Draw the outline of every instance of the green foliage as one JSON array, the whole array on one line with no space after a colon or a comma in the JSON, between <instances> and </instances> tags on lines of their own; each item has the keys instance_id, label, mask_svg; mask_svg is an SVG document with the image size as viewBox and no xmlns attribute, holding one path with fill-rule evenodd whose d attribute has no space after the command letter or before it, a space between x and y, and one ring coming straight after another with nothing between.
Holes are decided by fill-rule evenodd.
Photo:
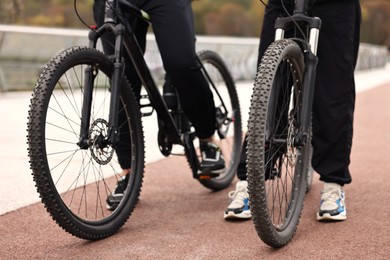
<instances>
[{"instance_id":1,"label":"green foliage","mask_svg":"<svg viewBox=\"0 0 390 260\"><path fill-rule=\"evenodd\" d=\"M14 1L6 0L0 0L0 23L5 24L18 24L40 26L71 27L81 27L82 23L78 19L75 14L72 0L12 0ZM78 10L83 18L89 22L92 22L92 8L93 0L77 0L77 4Z\"/></svg>"},{"instance_id":2,"label":"green foliage","mask_svg":"<svg viewBox=\"0 0 390 260\"><path fill-rule=\"evenodd\" d=\"M264 12L264 7L259 0L201 0L193 3L193 7L195 19L196 32L199 34L223 35L236 36L253 36L258 37L262 22L262 16Z\"/></svg>"},{"instance_id":3,"label":"green foliage","mask_svg":"<svg viewBox=\"0 0 390 260\"><path fill-rule=\"evenodd\" d=\"M390 39L390 26L389 28L390 20L390 0L361 0L362 12L361 40L363 42L377 44L388 44Z\"/></svg>"},{"instance_id":4,"label":"green foliage","mask_svg":"<svg viewBox=\"0 0 390 260\"><path fill-rule=\"evenodd\" d=\"M193 6L195 21L196 34L230 35L228 36L249 36L258 37L261 29L264 12L264 7L260 0L201 0L193 2ZM73 0L0 0L0 24L19 24L41 26L72 27L82 27L83 25L76 16L73 7ZM362 8L362 13L363 21L361 29L361 41L376 44L385 44L390 40L390 0L360 0ZM88 25L93 23L92 14L92 5L95 0L77 0L77 10Z\"/></svg>"}]
</instances>

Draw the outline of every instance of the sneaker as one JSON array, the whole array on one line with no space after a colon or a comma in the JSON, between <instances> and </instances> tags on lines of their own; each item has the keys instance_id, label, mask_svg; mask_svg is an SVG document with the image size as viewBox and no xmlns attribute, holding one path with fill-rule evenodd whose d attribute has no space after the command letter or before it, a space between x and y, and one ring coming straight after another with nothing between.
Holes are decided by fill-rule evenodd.
<instances>
[{"instance_id":1,"label":"sneaker","mask_svg":"<svg viewBox=\"0 0 390 260\"><path fill-rule=\"evenodd\" d=\"M250 219L252 215L251 214L249 204L249 196L247 191L247 187L248 185L247 181L239 181L236 185L236 190L229 193L229 196L232 200L228 207L227 208L224 213L224 218L227 219Z\"/></svg>"},{"instance_id":2,"label":"sneaker","mask_svg":"<svg viewBox=\"0 0 390 260\"><path fill-rule=\"evenodd\" d=\"M225 162L220 148L215 144L208 142L202 142L201 141L200 146L202 161L200 166L201 174L199 175L207 175L211 174L213 175L217 175L221 174L225 172Z\"/></svg>"},{"instance_id":3,"label":"sneaker","mask_svg":"<svg viewBox=\"0 0 390 260\"><path fill-rule=\"evenodd\" d=\"M106 201L107 205L106 206L108 210L112 211L116 209L122 199L124 195L124 191L125 191L128 181L128 175L126 175L126 177L122 179L118 180L117 185L113 193L112 193L107 197Z\"/></svg>"},{"instance_id":4,"label":"sneaker","mask_svg":"<svg viewBox=\"0 0 390 260\"><path fill-rule=\"evenodd\" d=\"M319 211L317 213L317 220L321 221L324 220L339 221L347 219L346 213L345 198L345 194L340 185L335 183L325 183L323 191L321 193L321 199Z\"/></svg>"}]
</instances>

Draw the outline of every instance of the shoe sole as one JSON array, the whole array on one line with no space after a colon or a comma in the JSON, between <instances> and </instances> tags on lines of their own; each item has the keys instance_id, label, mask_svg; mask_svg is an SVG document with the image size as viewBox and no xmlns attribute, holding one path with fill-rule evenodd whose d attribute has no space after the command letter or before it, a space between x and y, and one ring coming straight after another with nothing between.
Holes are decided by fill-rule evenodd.
<instances>
[{"instance_id":1,"label":"shoe sole","mask_svg":"<svg viewBox=\"0 0 390 260\"><path fill-rule=\"evenodd\" d=\"M113 211L118 207L119 203L115 203L111 205L107 204L106 205L107 210L112 211Z\"/></svg>"},{"instance_id":2,"label":"shoe sole","mask_svg":"<svg viewBox=\"0 0 390 260\"><path fill-rule=\"evenodd\" d=\"M112 194L107 198L106 203L106 207L109 211L113 211L117 208L123 197L123 194Z\"/></svg>"},{"instance_id":3,"label":"shoe sole","mask_svg":"<svg viewBox=\"0 0 390 260\"><path fill-rule=\"evenodd\" d=\"M320 221L342 221L347 219L347 217L345 213L343 215L343 213L336 215L333 216L328 213L324 213L321 217L318 212L317 215L317 220Z\"/></svg>"},{"instance_id":4,"label":"shoe sole","mask_svg":"<svg viewBox=\"0 0 390 260\"><path fill-rule=\"evenodd\" d=\"M251 211L244 211L238 214L236 214L232 211L227 212L229 213L224 213L224 219L250 219L252 216L250 212Z\"/></svg>"}]
</instances>

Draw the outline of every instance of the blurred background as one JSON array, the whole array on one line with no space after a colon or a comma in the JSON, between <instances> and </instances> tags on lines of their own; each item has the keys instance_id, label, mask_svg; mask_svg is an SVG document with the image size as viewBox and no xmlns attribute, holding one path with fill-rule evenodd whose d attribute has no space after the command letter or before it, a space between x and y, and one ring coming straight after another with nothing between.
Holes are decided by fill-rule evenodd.
<instances>
[{"instance_id":1,"label":"blurred background","mask_svg":"<svg viewBox=\"0 0 390 260\"><path fill-rule=\"evenodd\" d=\"M0 92L24 90L31 90L34 86L35 81L40 70L51 57L64 48L76 45L87 45L87 29L75 14L74 8L77 7L78 12L86 24L94 24L92 17L92 10L93 0L77 0L75 5L74 0L0 0ZM198 0L193 2L198 49L212 49L223 55L225 61L228 65L236 80L251 80L255 74L257 55L257 50L264 12L264 6L260 0ZM361 0L363 22L361 29L361 45L357 70L364 70L386 66L388 57L387 52L390 36L390 0ZM158 51L152 35L149 35L146 59L152 68L156 78L160 78L163 73Z\"/></svg>"},{"instance_id":2,"label":"blurred background","mask_svg":"<svg viewBox=\"0 0 390 260\"><path fill-rule=\"evenodd\" d=\"M264 11L264 5L258 0L199 0L194 2L193 6L195 17L195 25L197 34L208 35L240 36L243 37L257 37L260 33ZM12 24L51 27L74 28L82 28L83 26L74 14L74 0L36 0L32 1L24 0L0 0L0 24ZM361 42L382 45L387 45L390 35L390 0L360 0L362 8L363 21L361 33ZM80 14L88 24L93 24L91 9L94 0L76 0L77 8Z\"/></svg>"}]
</instances>

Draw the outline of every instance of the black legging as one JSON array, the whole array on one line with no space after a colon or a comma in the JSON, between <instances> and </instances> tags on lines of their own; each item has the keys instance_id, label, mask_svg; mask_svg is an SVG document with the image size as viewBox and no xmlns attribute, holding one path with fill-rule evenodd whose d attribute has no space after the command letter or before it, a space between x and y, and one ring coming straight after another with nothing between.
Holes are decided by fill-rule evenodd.
<instances>
[{"instance_id":1,"label":"black legging","mask_svg":"<svg viewBox=\"0 0 390 260\"><path fill-rule=\"evenodd\" d=\"M349 169L353 130L353 119L355 100L355 92L354 71L357 59L359 44L360 18L360 6L358 0L317 0L310 10L311 14L321 18L322 24L319 38L318 53L319 61L317 67L316 83L313 108L313 151L312 166L320 175L320 180L327 182L335 182L343 185L351 182L351 177ZM277 17L286 16L280 0L270 0L266 8L259 50L259 60L263 55L266 49L274 41L274 22ZM240 180L246 180L246 143L245 141L237 174ZM287 7L291 11L292 5L285 2Z\"/></svg>"},{"instance_id":2,"label":"black legging","mask_svg":"<svg viewBox=\"0 0 390 260\"><path fill-rule=\"evenodd\" d=\"M195 128L198 137L202 139L211 137L215 131L215 107L212 94L207 81L204 77L196 60L195 42L195 38L191 0L133 0L132 2L145 11L150 15L153 29L162 59L165 71L170 75L173 85L177 88L183 109ZM141 82L136 72L131 64L129 57L125 55L126 65L125 72L138 98L141 86ZM146 40L146 35L148 27L147 23L129 18L133 22L137 22L135 29L135 34L140 44L141 49L145 52ZM103 23L104 13L104 0L95 0L94 7L94 16L99 26ZM105 53L110 54L114 53L113 44L113 34L106 36L103 42L103 46Z\"/></svg>"}]
</instances>

